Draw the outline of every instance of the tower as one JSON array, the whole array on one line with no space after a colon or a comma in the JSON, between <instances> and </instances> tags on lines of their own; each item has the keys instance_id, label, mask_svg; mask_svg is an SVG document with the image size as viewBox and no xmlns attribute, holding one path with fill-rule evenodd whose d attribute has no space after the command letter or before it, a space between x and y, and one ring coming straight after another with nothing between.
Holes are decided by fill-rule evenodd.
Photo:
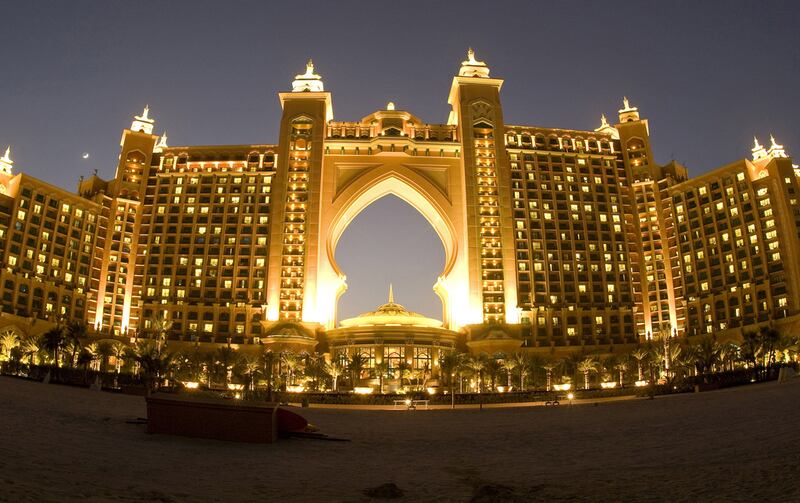
<instances>
[{"instance_id":1,"label":"tower","mask_svg":"<svg viewBox=\"0 0 800 503\"><path fill-rule=\"evenodd\" d=\"M626 96L623 100L623 108L619 110L619 122L616 126L624 159L630 177L635 219L630 225L633 229L635 257L633 263L634 301L638 308L635 317L639 336L643 339L671 337L683 333L685 322L685 308L682 292L679 288L681 272L678 258L674 251L662 244L674 241L676 232L671 200L666 190L670 185L685 177L685 169L674 164L669 172L655 163L650 140L648 120L641 118L637 107L633 107Z\"/></svg>"},{"instance_id":2,"label":"tower","mask_svg":"<svg viewBox=\"0 0 800 503\"><path fill-rule=\"evenodd\" d=\"M301 321L315 319L316 259L318 239L319 199L324 135L327 122L332 119L331 93L325 91L321 76L315 73L313 62L309 60L304 74L297 75L292 84L292 91L279 94L283 112L281 120L276 172L272 208L268 266L267 319L272 320Z\"/></svg>"},{"instance_id":3,"label":"tower","mask_svg":"<svg viewBox=\"0 0 800 503\"><path fill-rule=\"evenodd\" d=\"M503 80L490 77L490 70L484 62L477 60L473 50L469 49L466 60L462 62L458 75L453 78L448 101L452 108L448 122L456 126L463 150L462 156L466 205L467 234L469 265L470 315L475 323L517 323L519 319L511 209L510 174L504 142L504 126L502 108L499 95Z\"/></svg>"},{"instance_id":4,"label":"tower","mask_svg":"<svg viewBox=\"0 0 800 503\"><path fill-rule=\"evenodd\" d=\"M145 106L142 114L135 116L129 129L123 131L120 143L120 155L114 179L101 184L103 191L85 193L105 209L100 217L99 228L105 230L104 239L99 240L93 258L95 270L99 271L97 291L92 293L88 301L89 321L99 331L122 334L139 327L139 302L142 286L135 274L139 246L143 196L157 138L153 133L154 119L149 116L149 107Z\"/></svg>"}]
</instances>

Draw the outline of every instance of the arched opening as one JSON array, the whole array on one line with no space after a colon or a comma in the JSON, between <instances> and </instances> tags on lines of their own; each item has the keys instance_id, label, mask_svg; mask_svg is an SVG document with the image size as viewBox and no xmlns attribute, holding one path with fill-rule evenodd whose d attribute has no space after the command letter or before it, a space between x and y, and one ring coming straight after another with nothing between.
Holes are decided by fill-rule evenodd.
<instances>
[{"instance_id":1,"label":"arched opening","mask_svg":"<svg viewBox=\"0 0 800 503\"><path fill-rule=\"evenodd\" d=\"M396 301L408 309L432 318L443 319L443 303L432 288L445 267L445 249L442 240L423 214L409 203L392 194L383 196L366 206L346 227L334 249L335 261L342 273L347 276L347 290L338 301L337 314L339 320L350 318L369 311L386 302L388 284L393 284Z\"/></svg>"}]
</instances>

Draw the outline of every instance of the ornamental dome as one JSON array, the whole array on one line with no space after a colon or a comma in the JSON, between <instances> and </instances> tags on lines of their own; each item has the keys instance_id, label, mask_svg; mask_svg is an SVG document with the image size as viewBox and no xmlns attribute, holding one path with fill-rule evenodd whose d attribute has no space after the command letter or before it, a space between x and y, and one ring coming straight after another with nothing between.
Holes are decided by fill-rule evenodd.
<instances>
[{"instance_id":1,"label":"ornamental dome","mask_svg":"<svg viewBox=\"0 0 800 503\"><path fill-rule=\"evenodd\" d=\"M364 313L356 317L343 320L339 323L341 327L348 327L371 326L381 325L386 326L412 326L440 328L443 324L441 321L426 317L418 313L409 311L403 306L394 302L392 287L390 284L388 302L378 307L375 311Z\"/></svg>"}]
</instances>

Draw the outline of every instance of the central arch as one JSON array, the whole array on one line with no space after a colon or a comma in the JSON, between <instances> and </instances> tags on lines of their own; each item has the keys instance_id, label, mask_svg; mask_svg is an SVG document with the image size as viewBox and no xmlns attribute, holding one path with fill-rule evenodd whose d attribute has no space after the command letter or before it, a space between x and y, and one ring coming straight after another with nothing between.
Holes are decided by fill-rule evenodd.
<instances>
[{"instance_id":1,"label":"central arch","mask_svg":"<svg viewBox=\"0 0 800 503\"><path fill-rule=\"evenodd\" d=\"M361 174L349 180L341 190L322 195L323 205L321 211L316 276L316 296L305 301L304 311L312 315L327 328L334 328L337 321L337 309L339 298L347 289L346 278L335 260L335 251L340 238L351 222L366 208L379 199L388 195L394 195L415 208L430 224L442 242L445 254L444 267L432 289L442 301L443 311L442 320L447 327L456 328L470 322L465 315L469 310L466 244L462 229L464 218L441 188L416 169L401 165L384 164L364 170Z\"/></svg>"}]
</instances>

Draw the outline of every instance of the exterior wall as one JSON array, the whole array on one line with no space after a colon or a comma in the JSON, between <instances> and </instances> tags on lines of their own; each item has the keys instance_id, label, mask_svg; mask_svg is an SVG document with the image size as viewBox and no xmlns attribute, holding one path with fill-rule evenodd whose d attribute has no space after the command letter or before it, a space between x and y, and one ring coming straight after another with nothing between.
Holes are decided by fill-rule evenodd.
<instances>
[{"instance_id":1,"label":"exterior wall","mask_svg":"<svg viewBox=\"0 0 800 503\"><path fill-rule=\"evenodd\" d=\"M524 322L532 324L530 346L597 344L632 341L634 304L632 275L635 246L631 246L627 223L634 218L629 202L630 184L617 140L608 135L591 132L508 126L505 137L510 159L519 304Z\"/></svg>"},{"instance_id":2,"label":"exterior wall","mask_svg":"<svg viewBox=\"0 0 800 503\"><path fill-rule=\"evenodd\" d=\"M54 321L82 320L99 332L128 336L154 330L153 319L161 315L171 321L170 337L187 341L255 343L292 323L304 327L297 339L312 348L314 331L336 328L336 303L348 285L335 260L336 241L361 210L387 193L402 197L426 217L442 239L446 260L434 290L442 298L444 326L467 333L469 346L543 348L629 344L652 337L726 332L737 333L770 321L795 324L800 314L800 204L800 172L778 147L690 180L679 164L658 165L653 157L648 122L626 103L616 125L588 131L505 125L500 93L503 80L488 77L488 69L471 56L451 85L449 124L429 124L391 105L356 122L333 122L331 97L314 78L312 66L304 77L313 91L280 93L283 110L278 145L168 147L158 144L146 112L122 133L120 159L113 180L81 179L77 195L5 168L0 177L0 303L5 313ZM508 327L506 340L495 327Z\"/></svg>"},{"instance_id":3,"label":"exterior wall","mask_svg":"<svg viewBox=\"0 0 800 503\"><path fill-rule=\"evenodd\" d=\"M137 328L144 331L152 329L152 319L162 312L172 323L171 330L187 339L222 342L233 339L240 343L260 333L267 289L266 281L272 183L275 173L274 145L236 147L174 148L154 156L147 180L143 208L138 269L141 275L142 321Z\"/></svg>"},{"instance_id":4,"label":"exterior wall","mask_svg":"<svg viewBox=\"0 0 800 503\"><path fill-rule=\"evenodd\" d=\"M798 314L798 231L797 208L798 178L788 159L772 159L759 165L743 160L697 178L669 188L678 231L680 269L684 271L683 292L687 300L687 331L690 336L733 329L737 331L772 319L781 320Z\"/></svg>"}]
</instances>

